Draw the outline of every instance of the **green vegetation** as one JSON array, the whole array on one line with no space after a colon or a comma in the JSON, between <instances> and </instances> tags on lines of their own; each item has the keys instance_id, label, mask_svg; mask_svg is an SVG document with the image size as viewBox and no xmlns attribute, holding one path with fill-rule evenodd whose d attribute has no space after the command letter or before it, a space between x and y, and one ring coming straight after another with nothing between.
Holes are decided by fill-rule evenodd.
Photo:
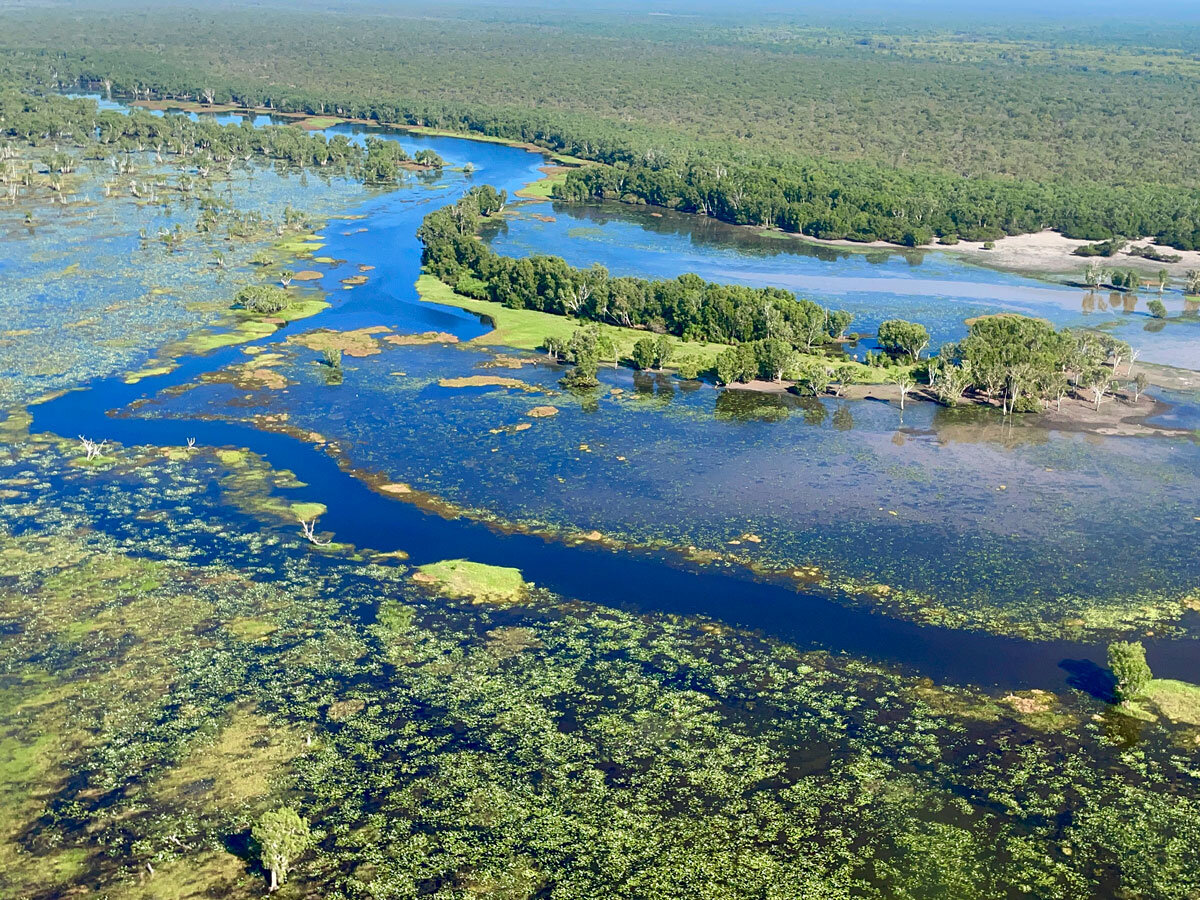
<instances>
[{"instance_id":1,"label":"green vegetation","mask_svg":"<svg viewBox=\"0 0 1200 900\"><path fill-rule=\"evenodd\" d=\"M1107 395L1118 387L1115 378L1123 363L1131 363L1131 350L1126 343L1101 332L1058 330L1044 320L1010 314L985 316L971 322L968 336L958 343L943 346L937 358L929 363L929 385L941 401L952 406L969 390L990 401L998 401L1004 413L1040 411L1049 403L1058 404L1073 392L1080 397L1087 390L1097 411Z\"/></svg>"},{"instance_id":2,"label":"green vegetation","mask_svg":"<svg viewBox=\"0 0 1200 900\"><path fill-rule=\"evenodd\" d=\"M448 596L473 599L490 602L515 602L525 595L527 586L518 569L483 564L461 559L443 561L424 565L418 568L415 580L434 585Z\"/></svg>"},{"instance_id":3,"label":"green vegetation","mask_svg":"<svg viewBox=\"0 0 1200 900\"><path fill-rule=\"evenodd\" d=\"M260 848L262 865L270 872L269 890L273 892L282 884L296 859L309 848L312 842L311 830L308 823L292 807L282 807L264 814L254 826L252 836Z\"/></svg>"},{"instance_id":4,"label":"green vegetation","mask_svg":"<svg viewBox=\"0 0 1200 900\"><path fill-rule=\"evenodd\" d=\"M776 338L809 353L817 346L839 340L852 320L848 313L828 310L782 289L711 284L690 273L672 280L650 281L629 277L611 278L605 268L596 264L585 271L572 267L559 257L540 255L519 259L501 256L480 243L475 236L481 221L501 209L506 198L489 187L475 187L453 205L428 214L417 234L424 245L423 258L427 270L459 292L514 309L526 309L677 336L688 342L739 343ZM640 361L655 365L670 348L670 341L657 343L651 357Z\"/></svg>"},{"instance_id":5,"label":"green vegetation","mask_svg":"<svg viewBox=\"0 0 1200 900\"><path fill-rule=\"evenodd\" d=\"M240 289L235 296L234 305L251 313L272 315L281 312L288 308L291 304L292 299L286 290L272 285L250 285Z\"/></svg>"},{"instance_id":6,"label":"green vegetation","mask_svg":"<svg viewBox=\"0 0 1200 900\"><path fill-rule=\"evenodd\" d=\"M1194 734L1184 723L1146 722L1135 754L1091 715L1096 704L1037 691L993 697L973 690L941 687L836 655L801 651L705 620L624 613L523 588L522 603L501 609L471 600L521 585L518 572L449 561L422 569L463 585L461 603L439 580L409 588L402 568L313 559L281 546L238 548L206 504L209 456L132 468L143 513L176 510L183 489L197 514L148 542L144 521L116 538L75 528L65 536L0 537L0 620L25 626L3 643L5 716L0 716L0 780L0 896L16 898L92 885L113 898L262 896L259 863L302 893L369 900L390 884L396 896L436 895L429 884L462 884L446 897L545 888L568 900L605 896L744 898L783 888L833 898L945 895L980 900L1023 890L1054 898L1084 897L1105 876L1144 896L1184 897L1197 889L1195 776L1176 743ZM90 481L79 508L96 512L129 499ZM136 560L138 549L181 559L201 548L219 557L203 567ZM25 504L0 508L9 525L39 514ZM222 623L253 620L255 641ZM154 485L166 470L173 473L170 497ZM376 618L350 613L379 603Z\"/></svg>"},{"instance_id":7,"label":"green vegetation","mask_svg":"<svg viewBox=\"0 0 1200 900\"><path fill-rule=\"evenodd\" d=\"M537 310L512 308L486 300L475 299L456 292L454 288L432 275L421 275L416 285L420 298L424 301L454 306L488 317L495 328L472 342L488 346L503 346L527 350L545 349L548 341L566 346L579 326L578 320ZM604 323L594 323L612 342L620 358L630 358L635 341L645 336L645 332ZM684 341L671 337L678 344L680 353L687 353L710 363L723 348L720 344Z\"/></svg>"},{"instance_id":8,"label":"green vegetation","mask_svg":"<svg viewBox=\"0 0 1200 900\"><path fill-rule=\"evenodd\" d=\"M1141 697L1145 689L1152 679L1151 671L1146 661L1144 645L1139 642L1114 642L1109 644L1107 656L1108 665L1116 681L1116 697L1126 704Z\"/></svg>"},{"instance_id":9,"label":"green vegetation","mask_svg":"<svg viewBox=\"0 0 1200 900\"><path fill-rule=\"evenodd\" d=\"M1141 697L1155 706L1159 712L1172 722L1185 725L1200 726L1200 685L1169 679L1151 679L1142 690Z\"/></svg>"},{"instance_id":10,"label":"green vegetation","mask_svg":"<svg viewBox=\"0 0 1200 900\"><path fill-rule=\"evenodd\" d=\"M183 9L132 13L119 8L72 15L52 9L21 10L0 42L0 63L10 76L35 85L111 87L115 93L259 108L323 117L330 114L539 144L551 150L612 165L575 170L565 178L564 197L607 196L709 213L730 221L833 237L921 244L939 237L983 240L1049 226L1088 240L1149 234L1172 246L1194 247L1200 239L1200 194L1190 151L1197 72L1194 28L1153 29L1142 22L1083 23L1072 20L960 30L937 19L880 32L878 23L820 21L745 11L734 24L709 15L630 20L597 10L490 10L487 16L462 8L338 11L224 11L216 18ZM145 57L145 45L170 45L171 61Z\"/></svg>"},{"instance_id":11,"label":"green vegetation","mask_svg":"<svg viewBox=\"0 0 1200 900\"><path fill-rule=\"evenodd\" d=\"M930 339L927 329L922 325L899 320L886 320L880 324L878 331L878 342L884 349L894 353L902 353L910 357L913 362L919 361L921 353L928 347Z\"/></svg>"}]
</instances>

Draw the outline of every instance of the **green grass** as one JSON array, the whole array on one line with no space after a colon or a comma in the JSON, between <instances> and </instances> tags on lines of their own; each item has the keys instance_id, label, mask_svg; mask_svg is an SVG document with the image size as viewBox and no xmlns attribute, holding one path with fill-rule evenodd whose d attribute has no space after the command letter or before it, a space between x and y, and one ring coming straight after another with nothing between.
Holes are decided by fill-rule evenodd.
<instances>
[{"instance_id":1,"label":"green grass","mask_svg":"<svg viewBox=\"0 0 1200 900\"><path fill-rule=\"evenodd\" d=\"M422 301L454 306L489 317L496 326L493 331L474 339L472 343L488 346L502 346L527 350L538 350L546 337L558 337L565 340L586 323L570 318L537 311L511 309L494 302L477 300L457 293L447 284L430 275L422 275L416 286ZM688 342L671 337L676 346L675 358L688 357L698 358L704 366L712 365L717 355L725 348L725 344ZM646 331L601 324L600 328L612 338L622 358L628 358L636 341L642 338L656 336Z\"/></svg>"},{"instance_id":2,"label":"green grass","mask_svg":"<svg viewBox=\"0 0 1200 900\"><path fill-rule=\"evenodd\" d=\"M299 120L295 123L306 130L324 130L345 121L343 118L332 116L314 116Z\"/></svg>"},{"instance_id":3,"label":"green grass","mask_svg":"<svg viewBox=\"0 0 1200 900\"><path fill-rule=\"evenodd\" d=\"M515 602L522 597L527 586L519 569L488 565L459 559L442 561L419 566L417 581L434 584L448 595L454 597L466 597L495 602Z\"/></svg>"},{"instance_id":4,"label":"green grass","mask_svg":"<svg viewBox=\"0 0 1200 900\"><path fill-rule=\"evenodd\" d=\"M1146 688L1142 699L1152 702L1162 714L1175 723L1200 725L1200 686L1171 679L1153 679Z\"/></svg>"}]
</instances>

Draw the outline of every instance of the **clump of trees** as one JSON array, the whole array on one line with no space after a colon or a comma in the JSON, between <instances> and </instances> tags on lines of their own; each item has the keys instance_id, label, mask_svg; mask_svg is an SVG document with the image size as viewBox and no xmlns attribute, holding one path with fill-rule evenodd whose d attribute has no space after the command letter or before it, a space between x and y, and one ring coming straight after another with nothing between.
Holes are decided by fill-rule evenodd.
<instances>
[{"instance_id":1,"label":"clump of trees","mask_svg":"<svg viewBox=\"0 0 1200 900\"><path fill-rule=\"evenodd\" d=\"M937 360L928 367L929 382L937 398L951 406L969 392L999 403L1004 413L1042 410L1045 403L1059 403L1073 391L1088 390L1097 407L1114 388L1121 364L1131 365L1135 354L1127 343L1103 333L1089 331L1057 330L1046 320L1011 314L981 317L971 323L967 337L960 342L944 345Z\"/></svg>"},{"instance_id":2,"label":"clump of trees","mask_svg":"<svg viewBox=\"0 0 1200 900\"><path fill-rule=\"evenodd\" d=\"M879 327L877 337L879 345L886 350L907 355L914 363L920 359L920 355L929 345L930 337L926 328L919 324L895 319L882 322Z\"/></svg>"},{"instance_id":3,"label":"clump of trees","mask_svg":"<svg viewBox=\"0 0 1200 900\"><path fill-rule=\"evenodd\" d=\"M555 336L546 337L542 347L554 359L572 363L572 367L560 381L563 386L572 389L589 389L597 386L599 382L597 375L599 363L603 360L617 362L617 348L611 337L598 324L592 324L576 330L567 342Z\"/></svg>"},{"instance_id":4,"label":"clump of trees","mask_svg":"<svg viewBox=\"0 0 1200 900\"><path fill-rule=\"evenodd\" d=\"M273 285L260 285L248 285L239 289L235 295L234 306L256 314L275 314L288 308L291 304L291 295L283 288Z\"/></svg>"},{"instance_id":5,"label":"clump of trees","mask_svg":"<svg viewBox=\"0 0 1200 900\"><path fill-rule=\"evenodd\" d=\"M423 262L429 271L464 294L519 309L529 309L679 337L685 340L734 344L774 339L806 351L842 338L853 317L847 312L829 310L785 290L710 283L691 273L676 279L653 281L629 277L612 277L602 265L579 270L558 256L538 255L516 259L497 254L474 238L481 220L500 212L505 202L504 192L486 186L473 188L456 203L428 214L417 234L424 244ZM655 359L645 358L648 367L660 367Z\"/></svg>"}]
</instances>

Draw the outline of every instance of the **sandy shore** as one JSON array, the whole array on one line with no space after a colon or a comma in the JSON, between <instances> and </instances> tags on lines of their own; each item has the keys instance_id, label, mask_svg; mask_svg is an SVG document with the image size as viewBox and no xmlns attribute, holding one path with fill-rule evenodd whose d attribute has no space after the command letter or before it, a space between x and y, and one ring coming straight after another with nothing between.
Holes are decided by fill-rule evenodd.
<instances>
[{"instance_id":1,"label":"sandy shore","mask_svg":"<svg viewBox=\"0 0 1200 900\"><path fill-rule=\"evenodd\" d=\"M1097 259L1107 268L1133 269L1148 277L1156 276L1160 269L1166 269L1176 282L1182 279L1188 269L1200 269L1200 251L1185 251L1164 247L1155 247L1159 252L1181 256L1180 261L1173 263L1159 262L1129 255L1128 250L1135 246L1156 246L1150 238L1132 240L1125 250L1112 257L1085 258L1074 255L1074 249L1092 242L1070 239L1050 229L1041 232L1005 237L997 240L993 249L985 250L983 242L962 241L952 246L933 244L911 249L916 252L939 252L953 254L973 263L999 269L1039 274L1072 276L1079 282L1092 259ZM807 236L785 235L811 244L852 249L884 249L893 251L910 250L884 241L860 242L845 240L824 240Z\"/></svg>"}]
</instances>

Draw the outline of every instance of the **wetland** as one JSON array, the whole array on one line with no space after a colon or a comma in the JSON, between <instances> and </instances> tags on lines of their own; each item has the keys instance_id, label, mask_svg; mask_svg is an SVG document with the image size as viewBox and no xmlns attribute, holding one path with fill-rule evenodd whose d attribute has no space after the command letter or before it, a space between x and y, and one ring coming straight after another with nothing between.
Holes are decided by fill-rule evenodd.
<instances>
[{"instance_id":1,"label":"wetland","mask_svg":"<svg viewBox=\"0 0 1200 900\"><path fill-rule=\"evenodd\" d=\"M724 389L707 380L601 364L595 389L563 388L565 366L522 344L541 319L493 332L493 318L422 292L421 221L477 184L515 193L540 179L546 157L522 148L310 118L306 133L366 148L368 137L439 155L444 167L401 171L391 184L268 161L232 168L217 184L226 227L196 232L205 204L103 195L107 159L78 170L77 204L31 193L27 211L0 206L0 371L0 796L0 892L9 897L260 897L266 883L251 827L281 802L302 811L314 833L280 893L300 897L986 897L1193 896L1200 888L1197 782L1200 568L1197 562L1200 399L1186 372L1151 392L1158 433L1102 434L990 409ZM1182 297L1162 329L1125 300L1089 309L1083 292L930 254L820 251L702 220L617 206L554 203L535 190L485 227L482 239L503 255L554 254L581 268L600 261L616 276L673 278L689 270L714 281L787 288L853 314L861 353L882 320L922 321L938 343L964 338L969 318L1013 311L1107 331L1141 348L1144 362L1196 369L1200 343ZM1157 681L1137 710L1116 705L1103 645L1116 637L1143 641ZM288 279L286 308L253 314L235 296ZM175 181L181 168L141 150L142 180ZM189 234L176 248L143 238L177 228ZM228 221L263 223L233 236ZM75 435L106 443L86 454Z\"/></svg>"}]
</instances>

